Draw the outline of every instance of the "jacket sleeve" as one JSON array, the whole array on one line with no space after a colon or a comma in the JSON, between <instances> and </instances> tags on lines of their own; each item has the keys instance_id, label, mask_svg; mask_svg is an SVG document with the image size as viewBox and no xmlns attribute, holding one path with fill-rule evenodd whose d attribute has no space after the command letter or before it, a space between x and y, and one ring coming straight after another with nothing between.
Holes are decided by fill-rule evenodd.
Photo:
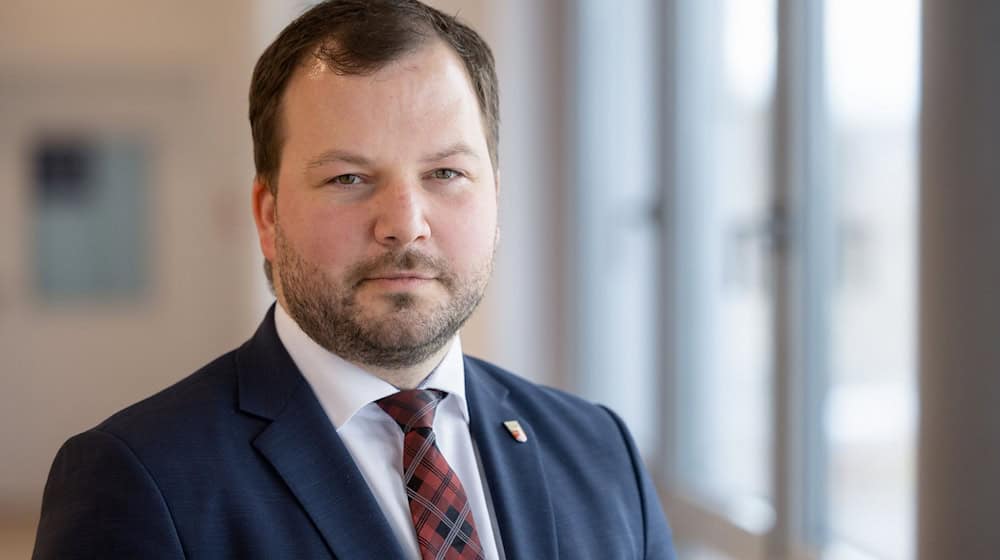
<instances>
[{"instance_id":1,"label":"jacket sleeve","mask_svg":"<svg viewBox=\"0 0 1000 560\"><path fill-rule=\"evenodd\" d=\"M171 515L160 491L150 474L125 442L111 434L95 429L73 437L62 446L53 463L44 492L41 515L33 556L37 560L60 559L121 558L168 559L185 558Z\"/></svg>"},{"instance_id":2,"label":"jacket sleeve","mask_svg":"<svg viewBox=\"0 0 1000 560\"><path fill-rule=\"evenodd\" d=\"M643 558L647 560L676 560L672 539L671 531L662 509L657 490L645 468L637 447L630 433L621 418L611 410L602 406L615 422L627 446L634 472L637 486L642 503L642 512L645 541L645 553Z\"/></svg>"}]
</instances>

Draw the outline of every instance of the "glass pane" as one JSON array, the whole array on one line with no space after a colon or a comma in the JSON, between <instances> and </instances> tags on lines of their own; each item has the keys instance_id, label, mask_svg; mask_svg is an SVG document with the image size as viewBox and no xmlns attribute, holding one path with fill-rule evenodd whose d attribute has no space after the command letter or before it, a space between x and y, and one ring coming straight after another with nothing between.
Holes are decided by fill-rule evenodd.
<instances>
[{"instance_id":1,"label":"glass pane","mask_svg":"<svg viewBox=\"0 0 1000 560\"><path fill-rule=\"evenodd\" d=\"M835 272L830 331L830 387L824 412L827 446L827 495L829 532L838 550L848 547L885 559L914 558L914 442L916 421L915 348L916 123L918 102L919 0L838 0L825 2L825 43L827 77L830 183L836 204L837 242L831 265Z\"/></svg>"},{"instance_id":2,"label":"glass pane","mask_svg":"<svg viewBox=\"0 0 1000 560\"><path fill-rule=\"evenodd\" d=\"M108 299L137 296L146 282L145 210L146 153L141 146L128 140L82 135L45 137L36 143L31 153L33 170L35 265L36 289L43 299L50 302L61 302L84 299Z\"/></svg>"},{"instance_id":3,"label":"glass pane","mask_svg":"<svg viewBox=\"0 0 1000 560\"><path fill-rule=\"evenodd\" d=\"M655 101L652 94L653 76L649 71L653 55L651 17L654 5L650 0L631 0L615 3L593 0L578 3L579 22L577 83L579 95L577 151L580 155L575 183L576 219L572 236L581 249L573 261L578 313L578 373L583 395L610 406L624 418L645 457L652 458L658 429L657 330L657 225L655 215L658 183L652 171L655 167ZM609 43L607 36L609 20L625 32Z\"/></svg>"},{"instance_id":4,"label":"glass pane","mask_svg":"<svg viewBox=\"0 0 1000 560\"><path fill-rule=\"evenodd\" d=\"M771 200L770 127L775 63L775 4L773 0L703 0L680 3L678 25L681 48L677 80L679 111L677 219L676 274L679 390L684 408L679 429L683 486L697 488L704 498L721 506L735 521L753 530L766 530L774 517L769 504L771 493L772 290L768 238Z\"/></svg>"}]
</instances>

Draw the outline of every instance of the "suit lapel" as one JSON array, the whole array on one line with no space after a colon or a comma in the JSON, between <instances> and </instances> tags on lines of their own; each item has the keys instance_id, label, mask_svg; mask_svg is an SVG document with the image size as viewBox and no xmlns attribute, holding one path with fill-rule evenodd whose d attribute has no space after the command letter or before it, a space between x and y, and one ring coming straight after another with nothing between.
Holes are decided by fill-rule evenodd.
<instances>
[{"instance_id":1,"label":"suit lapel","mask_svg":"<svg viewBox=\"0 0 1000 560\"><path fill-rule=\"evenodd\" d=\"M242 348L237 356L240 380L240 407L246 412L272 420L269 426L254 439L253 445L274 467L311 519L335 556L346 559L359 558L402 558L403 553L367 484L312 391L280 343L274 328L273 307L255 336Z\"/></svg>"},{"instance_id":2,"label":"suit lapel","mask_svg":"<svg viewBox=\"0 0 1000 560\"><path fill-rule=\"evenodd\" d=\"M542 443L534 435L531 425L527 423L507 397L509 392L472 361L466 359L466 389L470 412L470 430L479 452L500 531L506 558L557 558L557 539L553 509L546 482L538 446ZM509 420L518 420L528 437L524 444L515 440L502 423Z\"/></svg>"}]
</instances>

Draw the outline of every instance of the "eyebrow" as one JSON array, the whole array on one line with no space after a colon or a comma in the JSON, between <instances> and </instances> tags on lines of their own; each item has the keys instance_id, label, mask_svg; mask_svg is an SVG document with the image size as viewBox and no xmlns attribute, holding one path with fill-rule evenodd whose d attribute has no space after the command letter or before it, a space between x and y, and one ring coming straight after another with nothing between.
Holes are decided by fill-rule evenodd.
<instances>
[{"instance_id":1,"label":"eyebrow","mask_svg":"<svg viewBox=\"0 0 1000 560\"><path fill-rule=\"evenodd\" d=\"M430 162L442 160L455 155L463 155L471 157L478 160L480 155L470 146L463 142L459 142L444 149L429 155L421 160L425 162Z\"/></svg>"},{"instance_id":2,"label":"eyebrow","mask_svg":"<svg viewBox=\"0 0 1000 560\"><path fill-rule=\"evenodd\" d=\"M321 153L307 162L307 170L331 163L341 162L361 166L370 166L373 161L364 156L350 151L338 149L333 149ZM423 163L438 161L457 155L464 155L478 160L479 156L473 148L464 142L459 142L422 158Z\"/></svg>"},{"instance_id":3,"label":"eyebrow","mask_svg":"<svg viewBox=\"0 0 1000 560\"><path fill-rule=\"evenodd\" d=\"M329 163L342 162L362 166L367 166L371 164L371 160L361 155L344 150L334 149L321 153L307 162L307 169L312 169Z\"/></svg>"}]
</instances>

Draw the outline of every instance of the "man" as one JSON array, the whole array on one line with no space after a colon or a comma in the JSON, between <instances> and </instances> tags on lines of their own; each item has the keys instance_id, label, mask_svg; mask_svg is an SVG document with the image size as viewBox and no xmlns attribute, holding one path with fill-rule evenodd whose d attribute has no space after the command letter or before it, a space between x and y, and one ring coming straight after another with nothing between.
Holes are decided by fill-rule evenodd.
<instances>
[{"instance_id":1,"label":"man","mask_svg":"<svg viewBox=\"0 0 1000 560\"><path fill-rule=\"evenodd\" d=\"M492 54L471 29L415 0L332 0L316 6L287 27L259 59L251 84L250 113L257 171L252 198L260 244L277 301L252 339L170 388L115 415L97 427L67 441L56 458L46 487L35 558L193 558L490 559L673 558L669 529L630 436L614 413L566 394L534 385L496 367L462 355L458 331L480 301L491 272L497 237L498 98Z\"/></svg>"}]
</instances>

